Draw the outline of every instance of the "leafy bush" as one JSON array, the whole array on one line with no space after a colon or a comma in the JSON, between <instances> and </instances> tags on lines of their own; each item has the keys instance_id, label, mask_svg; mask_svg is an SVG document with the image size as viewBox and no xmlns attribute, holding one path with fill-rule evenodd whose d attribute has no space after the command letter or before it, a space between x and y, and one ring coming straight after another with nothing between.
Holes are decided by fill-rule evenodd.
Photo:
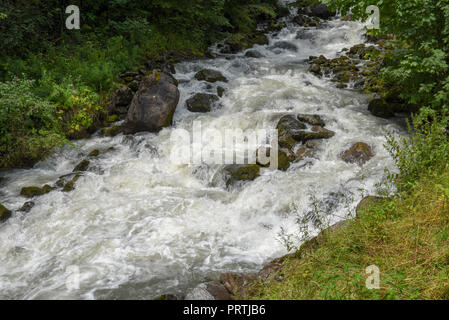
<instances>
[{"instance_id":1,"label":"leafy bush","mask_svg":"<svg viewBox=\"0 0 449 320\"><path fill-rule=\"evenodd\" d=\"M387 147L394 158L397 166L400 173L391 177L400 191L408 190L416 184L423 173L432 172L437 174L443 170L447 170L449 163L449 133L447 129L449 124L449 118L438 116L435 110L424 108L419 115L414 116L410 132L410 137L404 138L399 141L390 134L387 137Z\"/></svg>"},{"instance_id":2,"label":"leafy bush","mask_svg":"<svg viewBox=\"0 0 449 320\"><path fill-rule=\"evenodd\" d=\"M17 79L6 82L0 82L0 153L1 157L0 162L1 167L28 165L44 156L55 147L62 144L65 140L59 129L59 125L56 116L56 110L54 105L36 96L32 92L34 81L30 80L21 80Z\"/></svg>"}]
</instances>

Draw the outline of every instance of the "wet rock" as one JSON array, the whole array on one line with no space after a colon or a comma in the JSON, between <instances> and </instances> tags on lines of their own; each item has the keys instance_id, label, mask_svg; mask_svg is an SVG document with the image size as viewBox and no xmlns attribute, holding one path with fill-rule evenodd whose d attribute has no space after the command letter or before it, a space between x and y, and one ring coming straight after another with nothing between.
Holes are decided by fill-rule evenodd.
<instances>
[{"instance_id":1,"label":"wet rock","mask_svg":"<svg viewBox=\"0 0 449 320\"><path fill-rule=\"evenodd\" d=\"M238 165L237 164L226 166L224 170L226 175L226 182L227 186L231 185L239 181L250 181L254 180L260 176L260 166L256 164Z\"/></svg>"},{"instance_id":2,"label":"wet rock","mask_svg":"<svg viewBox=\"0 0 449 320\"><path fill-rule=\"evenodd\" d=\"M186 295L185 300L231 300L231 296L228 291L221 283L213 281L213 282L202 283L193 289Z\"/></svg>"},{"instance_id":3,"label":"wet rock","mask_svg":"<svg viewBox=\"0 0 449 320\"><path fill-rule=\"evenodd\" d=\"M25 197L32 198L32 197L41 196L51 191L51 187L48 185L46 185L42 188L33 186L27 187L23 187L21 190L20 194Z\"/></svg>"},{"instance_id":4,"label":"wet rock","mask_svg":"<svg viewBox=\"0 0 449 320\"><path fill-rule=\"evenodd\" d=\"M278 169L282 171L286 171L290 167L291 163L292 162L296 159L294 154L289 150L291 149L284 148L280 148L278 151Z\"/></svg>"},{"instance_id":5,"label":"wet rock","mask_svg":"<svg viewBox=\"0 0 449 320\"><path fill-rule=\"evenodd\" d=\"M121 125L116 125L118 126L113 126L109 128L106 128L102 130L103 135L109 137L114 137L121 133L123 133L124 129L125 128Z\"/></svg>"},{"instance_id":6,"label":"wet rock","mask_svg":"<svg viewBox=\"0 0 449 320\"><path fill-rule=\"evenodd\" d=\"M219 81L222 82L228 82L228 81L224 75L220 72L216 70L209 69L205 69L200 71L195 75L195 79L199 80L200 81L204 81L214 83Z\"/></svg>"},{"instance_id":7,"label":"wet rock","mask_svg":"<svg viewBox=\"0 0 449 320\"><path fill-rule=\"evenodd\" d=\"M309 124L315 126L319 126L324 127L325 125L325 123L319 115L309 114L298 114L297 117L298 120Z\"/></svg>"},{"instance_id":8,"label":"wet rock","mask_svg":"<svg viewBox=\"0 0 449 320\"><path fill-rule=\"evenodd\" d=\"M78 180L80 176L81 175L77 174L69 181L64 185L62 191L65 192L70 192L74 190L75 188L75 184Z\"/></svg>"},{"instance_id":9,"label":"wet rock","mask_svg":"<svg viewBox=\"0 0 449 320\"><path fill-rule=\"evenodd\" d=\"M297 32L296 39L306 40L310 40L314 38L314 37L313 33L306 29L302 29Z\"/></svg>"},{"instance_id":10,"label":"wet rock","mask_svg":"<svg viewBox=\"0 0 449 320\"><path fill-rule=\"evenodd\" d=\"M95 157L99 156L99 152L100 154L99 150L95 149L96 150L91 151L88 156L91 157Z\"/></svg>"},{"instance_id":11,"label":"wet rock","mask_svg":"<svg viewBox=\"0 0 449 320\"><path fill-rule=\"evenodd\" d=\"M134 93L130 87L126 86L119 86L115 91L113 95L112 101L108 108L108 113L111 114L122 114L124 110L119 107L128 107L133 99Z\"/></svg>"},{"instance_id":12,"label":"wet rock","mask_svg":"<svg viewBox=\"0 0 449 320\"><path fill-rule=\"evenodd\" d=\"M34 202L28 201L29 202L25 202L19 210L19 211L28 213L34 206L35 204Z\"/></svg>"},{"instance_id":13,"label":"wet rock","mask_svg":"<svg viewBox=\"0 0 449 320\"><path fill-rule=\"evenodd\" d=\"M253 282L257 280L257 274L230 273L220 274L220 281L227 290L232 296L243 297L246 295L250 286Z\"/></svg>"},{"instance_id":14,"label":"wet rock","mask_svg":"<svg viewBox=\"0 0 449 320\"><path fill-rule=\"evenodd\" d=\"M315 63L313 64L309 67L308 71L318 76L322 76L323 74L321 70L321 66L318 64Z\"/></svg>"},{"instance_id":15,"label":"wet rock","mask_svg":"<svg viewBox=\"0 0 449 320\"><path fill-rule=\"evenodd\" d=\"M268 45L269 41L266 35L262 32L256 32L251 34L243 34L241 33L233 35L226 40L224 46L221 51L221 53L228 54L234 54L249 48L251 48L255 45Z\"/></svg>"},{"instance_id":16,"label":"wet rock","mask_svg":"<svg viewBox=\"0 0 449 320\"><path fill-rule=\"evenodd\" d=\"M225 90L224 88L219 86L218 88L217 86L217 94L220 98L221 97L224 95Z\"/></svg>"},{"instance_id":17,"label":"wet rock","mask_svg":"<svg viewBox=\"0 0 449 320\"><path fill-rule=\"evenodd\" d=\"M302 146L296 151L295 156L295 162L298 162L303 160L308 157L312 155L312 150L309 148Z\"/></svg>"},{"instance_id":18,"label":"wet rock","mask_svg":"<svg viewBox=\"0 0 449 320\"><path fill-rule=\"evenodd\" d=\"M198 93L186 101L187 109L192 112L211 112L213 104L219 100L218 96L210 94L200 93Z\"/></svg>"},{"instance_id":19,"label":"wet rock","mask_svg":"<svg viewBox=\"0 0 449 320\"><path fill-rule=\"evenodd\" d=\"M280 147L283 148L292 149L294 145L298 142L295 140L293 136L297 131L302 130L307 128L305 124L299 121L295 116L291 115L287 115L282 117L279 121L277 125L278 133L278 142Z\"/></svg>"},{"instance_id":20,"label":"wet rock","mask_svg":"<svg viewBox=\"0 0 449 320\"><path fill-rule=\"evenodd\" d=\"M356 216L359 217L364 213L362 212L371 206L374 205L379 202L383 200L385 200L385 198L376 196L367 196L360 201L356 208Z\"/></svg>"},{"instance_id":21,"label":"wet rock","mask_svg":"<svg viewBox=\"0 0 449 320\"><path fill-rule=\"evenodd\" d=\"M311 130L312 131L298 131L293 134L293 138L297 141L300 142L305 143L310 140L328 139L332 138L335 134L335 132L326 129L320 126L313 126Z\"/></svg>"},{"instance_id":22,"label":"wet rock","mask_svg":"<svg viewBox=\"0 0 449 320\"><path fill-rule=\"evenodd\" d=\"M298 47L292 43L287 41L278 41L280 42L276 42L273 46L269 47L269 49L280 49L297 52L298 51Z\"/></svg>"},{"instance_id":23,"label":"wet rock","mask_svg":"<svg viewBox=\"0 0 449 320\"><path fill-rule=\"evenodd\" d=\"M394 110L391 107L384 99L379 98L375 98L370 101L368 106L368 110L375 116L387 119L395 116Z\"/></svg>"},{"instance_id":24,"label":"wet rock","mask_svg":"<svg viewBox=\"0 0 449 320\"><path fill-rule=\"evenodd\" d=\"M357 142L350 148L344 152L341 156L341 157L345 162L350 163L356 163L360 165L364 164L371 159L374 155L372 148L367 144L363 142Z\"/></svg>"},{"instance_id":25,"label":"wet rock","mask_svg":"<svg viewBox=\"0 0 449 320\"><path fill-rule=\"evenodd\" d=\"M0 203L0 222L3 222L10 218L12 214L12 212L5 207Z\"/></svg>"},{"instance_id":26,"label":"wet rock","mask_svg":"<svg viewBox=\"0 0 449 320\"><path fill-rule=\"evenodd\" d=\"M245 57L252 58L263 58L264 56L263 54L256 50L249 50L245 53Z\"/></svg>"},{"instance_id":27,"label":"wet rock","mask_svg":"<svg viewBox=\"0 0 449 320\"><path fill-rule=\"evenodd\" d=\"M90 162L91 161L84 159L86 160L83 160L74 168L72 172L79 172L86 171L88 169Z\"/></svg>"},{"instance_id":28,"label":"wet rock","mask_svg":"<svg viewBox=\"0 0 449 320\"><path fill-rule=\"evenodd\" d=\"M311 9L311 15L323 19L328 19L336 14L334 13L336 12L331 12L325 4L320 3Z\"/></svg>"},{"instance_id":29,"label":"wet rock","mask_svg":"<svg viewBox=\"0 0 449 320\"><path fill-rule=\"evenodd\" d=\"M124 134L132 134L143 131L158 132L163 128L172 125L173 116L180 98L180 94L176 82L172 76L154 71L150 75L146 76L142 81L139 88L132 101L126 118L126 122L123 127Z\"/></svg>"}]
</instances>

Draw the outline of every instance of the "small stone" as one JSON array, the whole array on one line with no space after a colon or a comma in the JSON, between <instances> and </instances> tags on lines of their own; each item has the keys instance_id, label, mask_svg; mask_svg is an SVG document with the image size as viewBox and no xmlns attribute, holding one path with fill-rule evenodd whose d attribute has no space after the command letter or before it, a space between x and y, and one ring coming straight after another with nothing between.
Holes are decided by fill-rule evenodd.
<instances>
[{"instance_id":1,"label":"small stone","mask_svg":"<svg viewBox=\"0 0 449 320\"><path fill-rule=\"evenodd\" d=\"M218 71L210 69L205 69L200 71L195 75L195 79L199 80L200 81L205 81L213 83L216 82L228 82L228 80L224 77L222 73Z\"/></svg>"},{"instance_id":2,"label":"small stone","mask_svg":"<svg viewBox=\"0 0 449 320\"><path fill-rule=\"evenodd\" d=\"M297 119L300 121L302 121L311 125L324 127L325 125L325 123L319 115L302 114L298 114Z\"/></svg>"},{"instance_id":3,"label":"small stone","mask_svg":"<svg viewBox=\"0 0 449 320\"><path fill-rule=\"evenodd\" d=\"M40 196L46 193L44 190L38 187L31 186L29 187L23 187L21 190L20 194L25 197L31 198L36 196Z\"/></svg>"},{"instance_id":4,"label":"small stone","mask_svg":"<svg viewBox=\"0 0 449 320\"><path fill-rule=\"evenodd\" d=\"M80 176L81 175L78 175L74 176L72 180L71 180L65 184L62 191L65 192L69 192L74 190L75 188L75 184L79 178Z\"/></svg>"}]
</instances>

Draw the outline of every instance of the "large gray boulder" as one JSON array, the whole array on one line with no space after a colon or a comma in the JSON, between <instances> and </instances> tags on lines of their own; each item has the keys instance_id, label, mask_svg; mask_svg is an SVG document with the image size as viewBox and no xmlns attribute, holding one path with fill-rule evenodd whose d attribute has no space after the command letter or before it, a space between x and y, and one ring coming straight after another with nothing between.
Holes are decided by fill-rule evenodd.
<instances>
[{"instance_id":1,"label":"large gray boulder","mask_svg":"<svg viewBox=\"0 0 449 320\"><path fill-rule=\"evenodd\" d=\"M158 132L163 128L172 125L173 116L179 101L180 95L176 81L173 77L166 74L153 71L153 73L145 77L142 81L139 88L132 101L128 112L124 129L124 134L132 134L143 131Z\"/></svg>"}]
</instances>

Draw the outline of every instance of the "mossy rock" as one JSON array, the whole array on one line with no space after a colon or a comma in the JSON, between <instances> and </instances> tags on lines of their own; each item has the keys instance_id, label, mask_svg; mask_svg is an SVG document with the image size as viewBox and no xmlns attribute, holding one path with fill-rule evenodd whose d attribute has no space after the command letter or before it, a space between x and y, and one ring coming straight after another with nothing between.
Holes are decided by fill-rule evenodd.
<instances>
[{"instance_id":1,"label":"mossy rock","mask_svg":"<svg viewBox=\"0 0 449 320\"><path fill-rule=\"evenodd\" d=\"M210 69L204 69L195 74L195 79L199 80L200 81L204 81L213 83L216 82L228 82L227 78L219 71Z\"/></svg>"},{"instance_id":2,"label":"mossy rock","mask_svg":"<svg viewBox=\"0 0 449 320\"><path fill-rule=\"evenodd\" d=\"M82 160L73 170L73 172L79 172L86 171L88 169L90 162L89 160L85 159L86 160Z\"/></svg>"},{"instance_id":3,"label":"mossy rock","mask_svg":"<svg viewBox=\"0 0 449 320\"><path fill-rule=\"evenodd\" d=\"M247 165L231 165L227 166L224 170L227 175L226 183L228 186L235 183L239 181L252 181L256 179L256 178L260 176L260 172L261 166L254 164Z\"/></svg>"},{"instance_id":4,"label":"mossy rock","mask_svg":"<svg viewBox=\"0 0 449 320\"><path fill-rule=\"evenodd\" d=\"M390 104L387 103L384 99L380 98L375 98L370 101L368 106L368 110L375 116L387 119L393 117L394 117L395 114L393 109Z\"/></svg>"},{"instance_id":5,"label":"mossy rock","mask_svg":"<svg viewBox=\"0 0 449 320\"><path fill-rule=\"evenodd\" d=\"M309 114L298 114L297 117L298 120L309 124L312 125L320 126L324 127L325 125L325 123L319 115Z\"/></svg>"},{"instance_id":6,"label":"mossy rock","mask_svg":"<svg viewBox=\"0 0 449 320\"><path fill-rule=\"evenodd\" d=\"M310 140L328 139L332 138L335 134L335 132L326 129L320 126L313 126L311 131L298 131L293 134L293 138L297 141L300 142L305 143Z\"/></svg>"},{"instance_id":7,"label":"mossy rock","mask_svg":"<svg viewBox=\"0 0 449 320\"><path fill-rule=\"evenodd\" d=\"M88 156L91 157L98 157L100 153L99 150L95 149L96 150L91 151Z\"/></svg>"},{"instance_id":8,"label":"mossy rock","mask_svg":"<svg viewBox=\"0 0 449 320\"><path fill-rule=\"evenodd\" d=\"M219 100L218 96L210 94L200 93L198 93L192 97L187 100L186 103L187 109L191 112L198 112L202 113L209 112L212 110L212 106Z\"/></svg>"},{"instance_id":9,"label":"mossy rock","mask_svg":"<svg viewBox=\"0 0 449 320\"><path fill-rule=\"evenodd\" d=\"M297 142L293 136L294 133L300 130L306 129L306 125L300 121L293 115L287 115L282 117L279 121L277 125L278 135L278 143L281 148L286 148L291 150Z\"/></svg>"},{"instance_id":10,"label":"mossy rock","mask_svg":"<svg viewBox=\"0 0 449 320\"><path fill-rule=\"evenodd\" d=\"M1 204L0 205L0 222L3 222L10 218L12 214L13 213Z\"/></svg>"},{"instance_id":11,"label":"mossy rock","mask_svg":"<svg viewBox=\"0 0 449 320\"><path fill-rule=\"evenodd\" d=\"M20 194L25 197L32 198L32 197L41 196L45 194L50 192L53 189L48 185L46 185L42 188L34 186L24 187L22 188Z\"/></svg>"},{"instance_id":12,"label":"mossy rock","mask_svg":"<svg viewBox=\"0 0 449 320\"><path fill-rule=\"evenodd\" d=\"M64 192L69 192L74 190L75 188L75 184L78 180L80 176L81 175L75 175L70 181L65 184L62 190Z\"/></svg>"},{"instance_id":13,"label":"mossy rock","mask_svg":"<svg viewBox=\"0 0 449 320\"><path fill-rule=\"evenodd\" d=\"M108 128L103 129L103 135L106 136L110 137L114 137L123 132L124 129L123 126L119 125Z\"/></svg>"},{"instance_id":14,"label":"mossy rock","mask_svg":"<svg viewBox=\"0 0 449 320\"><path fill-rule=\"evenodd\" d=\"M282 148L278 150L278 169L282 171L284 171L288 170L291 164L295 159L295 155L288 149L284 148Z\"/></svg>"}]
</instances>

